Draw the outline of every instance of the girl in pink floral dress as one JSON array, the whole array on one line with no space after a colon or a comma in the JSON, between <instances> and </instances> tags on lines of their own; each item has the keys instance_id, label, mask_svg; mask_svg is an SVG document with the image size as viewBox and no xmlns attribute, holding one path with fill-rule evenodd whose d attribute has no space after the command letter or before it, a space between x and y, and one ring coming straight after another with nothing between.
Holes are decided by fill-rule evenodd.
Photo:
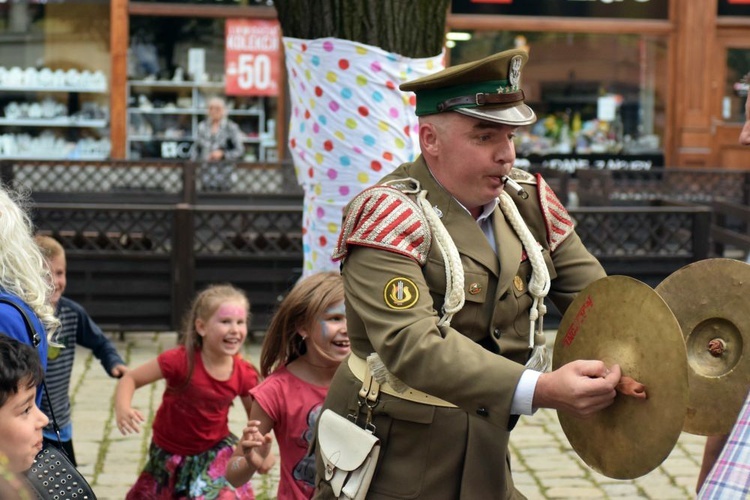
<instances>
[{"instance_id":1,"label":"girl in pink floral dress","mask_svg":"<svg viewBox=\"0 0 750 500\"><path fill-rule=\"evenodd\" d=\"M233 400L239 396L249 416L252 400L250 390L257 385L258 375L253 366L241 357L240 350L247 335L249 303L243 292L229 285L215 285L201 292L193 302L179 346L161 353L158 357L125 374L118 383L115 409L118 428L124 434L137 433L144 421L142 413L131 406L134 390L162 379L166 379L166 389L152 426L153 435L147 464L128 494L126 499L254 499L254 493L249 483L235 489L224 479L224 471L237 439L228 429L228 413Z\"/></svg>"},{"instance_id":2,"label":"girl in pink floral dress","mask_svg":"<svg viewBox=\"0 0 750 500\"><path fill-rule=\"evenodd\" d=\"M311 498L314 492L315 478L315 456L309 449L318 417L334 373L342 361L349 355L350 347L346 324L343 281L337 272L321 272L301 280L281 303L266 334L261 354L261 373L267 377L252 393L254 400L249 422L227 468L227 479L234 485L245 485L256 471L263 472L267 469L272 429L278 443L281 469L277 496L278 500L301 500Z\"/></svg>"}]
</instances>

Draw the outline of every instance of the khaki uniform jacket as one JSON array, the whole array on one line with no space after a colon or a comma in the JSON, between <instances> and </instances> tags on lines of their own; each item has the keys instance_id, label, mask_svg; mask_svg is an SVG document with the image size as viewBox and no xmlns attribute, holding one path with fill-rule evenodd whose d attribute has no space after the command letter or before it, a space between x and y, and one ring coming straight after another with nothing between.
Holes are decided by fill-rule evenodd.
<instances>
[{"instance_id":1,"label":"khaki uniform jacket","mask_svg":"<svg viewBox=\"0 0 750 500\"><path fill-rule=\"evenodd\" d=\"M409 386L455 404L458 408L437 407L408 401L382 393L374 414L375 433L381 440L381 454L367 499L401 498L458 499L522 498L513 485L507 448L510 431L517 418L510 414L512 398L528 357L529 309L533 301L527 290L532 268L520 241L498 206L492 216L497 248L496 253L472 216L435 181L421 156L413 163L403 164L380 182L414 178L427 193L427 200L442 213L441 220L458 248L465 275L465 306L453 317L450 327L438 327L446 285L445 266L436 244L431 244L424 267L407 255L360 245L349 245L342 267L346 298L347 326L353 353L362 358L377 351L388 370ZM525 200L510 193L532 233L543 248L543 253L552 281L549 297L563 313L579 291L606 274L598 262L586 249L573 231L550 253L548 232L534 176L514 169L513 176L523 183L530 196ZM330 387L325 406L344 416L357 411L357 392L362 384L352 374L346 363L342 363ZM414 286L418 298L412 307L401 309L390 308L385 297L387 284L396 277ZM334 498L327 484L321 481L323 470L318 456L318 498Z\"/></svg>"}]
</instances>

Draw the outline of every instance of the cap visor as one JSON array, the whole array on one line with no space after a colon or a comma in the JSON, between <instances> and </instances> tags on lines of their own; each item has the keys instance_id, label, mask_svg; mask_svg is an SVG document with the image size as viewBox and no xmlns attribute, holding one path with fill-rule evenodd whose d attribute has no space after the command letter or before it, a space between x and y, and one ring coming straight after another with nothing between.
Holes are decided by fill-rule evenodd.
<instances>
[{"instance_id":1,"label":"cap visor","mask_svg":"<svg viewBox=\"0 0 750 500\"><path fill-rule=\"evenodd\" d=\"M514 126L520 126L532 124L536 121L536 116L533 110L527 104L522 103L517 105L509 107L493 107L461 108L455 109L452 111L479 119Z\"/></svg>"}]
</instances>

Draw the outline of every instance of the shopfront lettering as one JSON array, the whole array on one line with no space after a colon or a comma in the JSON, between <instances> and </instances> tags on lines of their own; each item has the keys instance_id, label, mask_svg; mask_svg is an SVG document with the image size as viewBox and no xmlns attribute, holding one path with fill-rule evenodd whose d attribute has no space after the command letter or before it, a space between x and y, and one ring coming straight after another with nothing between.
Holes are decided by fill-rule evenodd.
<instances>
[{"instance_id":1,"label":"shopfront lettering","mask_svg":"<svg viewBox=\"0 0 750 500\"><path fill-rule=\"evenodd\" d=\"M602 170L616 170L647 171L652 169L656 165L662 165L659 155L642 156L633 158L625 156L615 156L593 155L587 157L570 155L565 157L550 155L548 156L532 156L528 158L520 158L516 160L515 166L519 168L529 168L537 165L547 169L570 173L583 169Z\"/></svg>"},{"instance_id":2,"label":"shopfront lettering","mask_svg":"<svg viewBox=\"0 0 750 500\"><path fill-rule=\"evenodd\" d=\"M266 32L260 33L246 32L235 32L228 36L227 35L226 44L227 49L239 51L276 51L279 47L279 39L276 33L270 34Z\"/></svg>"}]
</instances>

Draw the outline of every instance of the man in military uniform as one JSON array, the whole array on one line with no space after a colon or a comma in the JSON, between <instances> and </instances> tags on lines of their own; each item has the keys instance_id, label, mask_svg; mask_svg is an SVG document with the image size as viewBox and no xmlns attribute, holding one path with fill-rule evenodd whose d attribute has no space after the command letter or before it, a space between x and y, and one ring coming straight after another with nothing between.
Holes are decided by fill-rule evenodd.
<instances>
[{"instance_id":1,"label":"man in military uniform","mask_svg":"<svg viewBox=\"0 0 750 500\"><path fill-rule=\"evenodd\" d=\"M373 373L380 383L377 401L370 401L371 420L382 446L375 474L366 497L370 499L411 498L448 499L523 498L513 485L507 448L509 435L519 415L529 415L539 407L554 408L584 417L612 404L621 369L596 360L571 362L550 374L525 367L528 360L544 344L543 334L534 327L544 312L543 299L547 294L562 312L584 286L606 275L599 263L583 246L566 211L543 179L512 168L516 156L512 140L517 127L535 122L535 114L525 103L519 80L527 55L523 50L510 50L403 84L400 90L416 92L421 154L413 163L404 164L353 200L347 208L335 258L341 259L346 293L347 322L352 354L335 375L324 406L341 415L360 414L360 425L369 417L366 402L357 394ZM335 498L319 454L317 498Z\"/></svg>"}]
</instances>

